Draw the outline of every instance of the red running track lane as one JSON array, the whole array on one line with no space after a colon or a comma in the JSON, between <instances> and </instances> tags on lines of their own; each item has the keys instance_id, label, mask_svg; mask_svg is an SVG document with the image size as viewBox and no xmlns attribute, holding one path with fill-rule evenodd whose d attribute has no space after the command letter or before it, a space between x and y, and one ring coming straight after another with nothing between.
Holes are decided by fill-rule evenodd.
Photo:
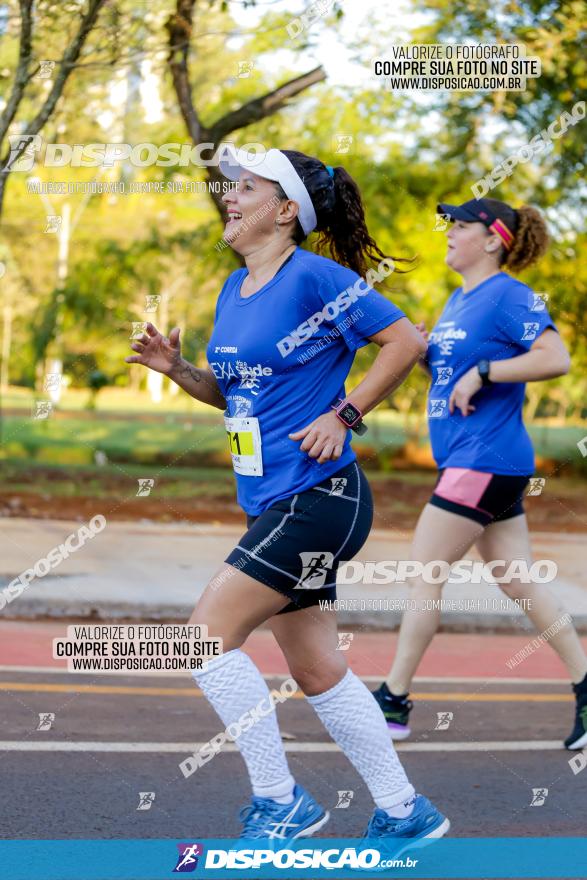
<instances>
[{"instance_id":1,"label":"red running track lane","mask_svg":"<svg viewBox=\"0 0 587 880\"><path fill-rule=\"evenodd\" d=\"M510 670L505 663L532 640L532 634L461 634L441 633L435 637L418 670L417 675L429 677L540 678L558 678L567 681L565 668L549 645L543 645L521 663ZM52 638L66 635L67 622L0 621L0 665L65 668L65 662L52 659ZM368 632L355 634L346 657L354 671L361 675L385 675L393 657L397 637L396 633ZM284 658L271 633L265 629L252 634L244 647L264 674L286 674L288 670ZM88 621L80 621L77 625L88 625ZM582 642L587 649L587 638Z\"/></svg>"}]
</instances>

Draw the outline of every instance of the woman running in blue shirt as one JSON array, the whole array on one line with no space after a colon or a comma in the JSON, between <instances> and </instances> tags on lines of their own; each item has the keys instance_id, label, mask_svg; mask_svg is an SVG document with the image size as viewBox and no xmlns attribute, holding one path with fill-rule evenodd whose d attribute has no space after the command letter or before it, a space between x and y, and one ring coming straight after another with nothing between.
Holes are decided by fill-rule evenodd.
<instances>
[{"instance_id":1,"label":"woman running in blue shirt","mask_svg":"<svg viewBox=\"0 0 587 880\"><path fill-rule=\"evenodd\" d=\"M547 380L567 373L570 358L541 297L501 269L517 272L536 262L548 246L548 229L539 211L527 205L517 210L492 198L471 200L459 206L440 204L437 211L449 216L447 263L464 281L452 294L431 334L418 325L429 346L423 362L431 378L427 410L432 448L440 473L434 492L417 523L411 558L425 565L435 560L453 564L475 544L485 563L493 563L493 574L506 596L519 601L540 634L544 632L569 671L576 700L575 726L564 744L568 749L580 749L587 745L587 658L570 618L545 583L529 583L525 574L533 562L522 496L534 469L533 445L521 419L526 382ZM439 624L440 610L429 611L431 599L439 600L442 586L420 576L409 582L415 606L403 614L394 663L387 679L374 694L385 714L393 739L409 737L409 688L416 669ZM506 574L514 560L524 561L521 577Z\"/></svg>"},{"instance_id":2,"label":"woman running in blue shirt","mask_svg":"<svg viewBox=\"0 0 587 880\"><path fill-rule=\"evenodd\" d=\"M285 755L274 711L264 711L253 725L238 725L256 707L270 708L270 695L262 674L240 647L254 629L268 622L288 662L290 672L329 733L365 781L377 805L367 830L369 838L441 837L450 824L424 796L416 795L395 753L384 718L368 689L348 668L338 645L336 614L318 603L336 597L336 571L341 561L350 559L361 549L371 529L373 508L369 486L350 444L351 433L367 430L361 418L397 388L426 348L420 334L397 307L371 288L374 264L380 280L393 270L393 263L368 234L359 189L343 167L332 168L302 153L271 149L261 158L240 150L225 158L220 171L239 186L223 196L228 216L224 237L246 264L227 278L218 298L214 327L207 351L209 368L198 369L181 358L178 327L165 338L151 325L133 349L140 354L126 358L167 374L194 398L223 410L237 485L237 499L247 515L247 530L200 598L189 623L206 625L210 636L223 638L223 654L192 675L226 727L239 730L236 740L252 782L253 800L243 813L243 837L290 838L312 835L326 823L329 815L293 777ZM365 378L348 395L344 386L357 349L373 341L380 349ZM329 248L333 260L298 247L314 229L320 232L319 249Z\"/></svg>"}]
</instances>

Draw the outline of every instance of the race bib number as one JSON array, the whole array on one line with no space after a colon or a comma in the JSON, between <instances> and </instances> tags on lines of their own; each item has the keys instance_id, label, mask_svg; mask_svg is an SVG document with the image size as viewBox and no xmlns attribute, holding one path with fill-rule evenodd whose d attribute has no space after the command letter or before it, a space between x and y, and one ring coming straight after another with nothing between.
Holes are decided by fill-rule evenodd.
<instances>
[{"instance_id":1,"label":"race bib number","mask_svg":"<svg viewBox=\"0 0 587 880\"><path fill-rule=\"evenodd\" d=\"M258 418L254 417L240 418L234 418L224 417L225 425L228 437L234 471L238 474L252 476L263 476L261 445L261 437Z\"/></svg>"}]
</instances>

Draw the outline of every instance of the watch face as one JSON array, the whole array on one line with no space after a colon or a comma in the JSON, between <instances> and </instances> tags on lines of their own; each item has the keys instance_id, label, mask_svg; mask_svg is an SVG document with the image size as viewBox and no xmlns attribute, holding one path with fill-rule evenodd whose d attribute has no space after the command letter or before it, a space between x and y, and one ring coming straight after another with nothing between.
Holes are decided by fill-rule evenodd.
<instances>
[{"instance_id":1,"label":"watch face","mask_svg":"<svg viewBox=\"0 0 587 880\"><path fill-rule=\"evenodd\" d=\"M351 424L355 421L360 417L360 413L358 409L348 402L339 412L339 414L343 421L348 424Z\"/></svg>"}]
</instances>

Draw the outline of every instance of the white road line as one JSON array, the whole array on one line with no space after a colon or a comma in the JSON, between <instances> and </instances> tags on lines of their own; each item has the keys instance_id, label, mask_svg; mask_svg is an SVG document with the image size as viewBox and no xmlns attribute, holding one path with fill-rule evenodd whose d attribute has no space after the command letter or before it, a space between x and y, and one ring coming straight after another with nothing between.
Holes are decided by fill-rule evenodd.
<instances>
[{"instance_id":1,"label":"white road line","mask_svg":"<svg viewBox=\"0 0 587 880\"><path fill-rule=\"evenodd\" d=\"M0 751L31 752L107 752L118 753L138 752L191 754L203 747L206 743L140 742L103 742L35 741L0 741ZM395 743L399 752L469 752L538 751L563 750L562 741L534 741L460 742L447 742ZM341 751L335 743L325 742L302 742L296 743L284 742L285 752L297 753L333 753ZM238 751L234 743L226 743L222 751L233 752Z\"/></svg>"},{"instance_id":2,"label":"white road line","mask_svg":"<svg viewBox=\"0 0 587 880\"><path fill-rule=\"evenodd\" d=\"M569 680L562 678L532 678L510 677L454 677L450 676L422 677L416 676L413 681L417 683L468 683L475 684L491 682L497 684L542 684L569 685ZM99 673L86 673L90 675L107 675L136 677L171 678L184 679L190 675L187 670L183 673L162 670L145 672L139 670L119 671L103 671ZM67 668L36 666L0 665L0 672L19 672L28 673L67 674ZM291 675L286 674L263 674L264 679L273 681L290 679ZM359 675L363 681L380 683L383 679L383 675Z\"/></svg>"}]
</instances>

